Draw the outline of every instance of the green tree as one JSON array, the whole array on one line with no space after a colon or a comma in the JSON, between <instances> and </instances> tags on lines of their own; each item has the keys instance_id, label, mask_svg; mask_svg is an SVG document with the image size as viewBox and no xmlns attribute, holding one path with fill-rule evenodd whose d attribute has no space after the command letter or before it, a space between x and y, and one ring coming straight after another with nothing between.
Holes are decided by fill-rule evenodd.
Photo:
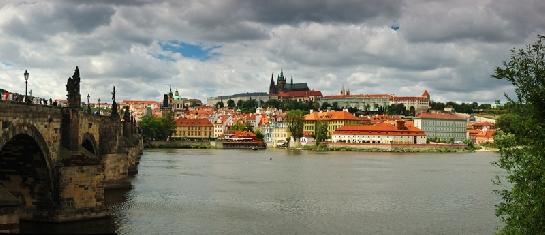
<instances>
[{"instance_id":1,"label":"green tree","mask_svg":"<svg viewBox=\"0 0 545 235\"><path fill-rule=\"evenodd\" d=\"M231 99L230 98L227 102L228 109L229 108L234 108L236 106L234 101Z\"/></svg>"},{"instance_id":2,"label":"green tree","mask_svg":"<svg viewBox=\"0 0 545 235\"><path fill-rule=\"evenodd\" d=\"M159 118L154 117L150 116L144 116L138 124L142 131L144 139L149 140L166 140L170 136L171 136L174 131L176 127L175 122L172 115L167 115L167 116Z\"/></svg>"},{"instance_id":3,"label":"green tree","mask_svg":"<svg viewBox=\"0 0 545 235\"><path fill-rule=\"evenodd\" d=\"M331 109L336 111L340 111L341 109L338 104L338 102L333 102L332 105Z\"/></svg>"},{"instance_id":4,"label":"green tree","mask_svg":"<svg viewBox=\"0 0 545 235\"><path fill-rule=\"evenodd\" d=\"M414 116L412 117L416 116L416 111L414 106L410 106L409 113L409 115Z\"/></svg>"},{"instance_id":5,"label":"green tree","mask_svg":"<svg viewBox=\"0 0 545 235\"><path fill-rule=\"evenodd\" d=\"M256 138L260 140L263 140L264 138L264 134L260 131L258 130L254 133L256 134Z\"/></svg>"},{"instance_id":6,"label":"green tree","mask_svg":"<svg viewBox=\"0 0 545 235\"><path fill-rule=\"evenodd\" d=\"M506 107L508 113L501 116L497 124L501 130L495 135L495 141L500 151L500 158L495 164L506 171L506 177L497 177L495 182L504 187L497 191L503 200L496 207L496 213L504 223L501 232L508 234L545 234L545 228L545 122L542 121L545 114L545 37L540 35L537 41L523 49L513 49L509 60L495 70L494 78L507 80L515 86L516 98L507 97L510 103Z\"/></svg>"},{"instance_id":7,"label":"green tree","mask_svg":"<svg viewBox=\"0 0 545 235\"><path fill-rule=\"evenodd\" d=\"M323 102L321 106L321 110L326 110L332 106L327 102Z\"/></svg>"},{"instance_id":8,"label":"green tree","mask_svg":"<svg viewBox=\"0 0 545 235\"><path fill-rule=\"evenodd\" d=\"M223 108L224 107L224 103L221 101L220 101L216 103L215 106L217 108Z\"/></svg>"},{"instance_id":9,"label":"green tree","mask_svg":"<svg viewBox=\"0 0 545 235\"><path fill-rule=\"evenodd\" d=\"M292 135L296 140L300 139L303 135L304 119L304 112L300 110L292 110L287 112L286 117L286 121L288 125L288 128Z\"/></svg>"},{"instance_id":10,"label":"green tree","mask_svg":"<svg viewBox=\"0 0 545 235\"><path fill-rule=\"evenodd\" d=\"M232 125L230 129L236 131L242 131L247 130L246 124L245 126L242 122L236 122L236 123Z\"/></svg>"},{"instance_id":11,"label":"green tree","mask_svg":"<svg viewBox=\"0 0 545 235\"><path fill-rule=\"evenodd\" d=\"M315 122L315 135L316 145L319 145L320 142L325 141L328 137L328 126L327 122L319 120Z\"/></svg>"},{"instance_id":12,"label":"green tree","mask_svg":"<svg viewBox=\"0 0 545 235\"><path fill-rule=\"evenodd\" d=\"M387 114L392 115L406 115L407 113L405 106L402 104L392 104L388 107L387 112Z\"/></svg>"}]
</instances>

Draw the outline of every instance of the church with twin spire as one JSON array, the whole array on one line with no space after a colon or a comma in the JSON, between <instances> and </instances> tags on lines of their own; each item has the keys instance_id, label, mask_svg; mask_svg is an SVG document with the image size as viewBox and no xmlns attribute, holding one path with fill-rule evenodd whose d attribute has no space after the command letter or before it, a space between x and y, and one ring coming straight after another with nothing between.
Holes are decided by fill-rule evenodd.
<instances>
[{"instance_id":1,"label":"church with twin spire","mask_svg":"<svg viewBox=\"0 0 545 235\"><path fill-rule=\"evenodd\" d=\"M307 83L293 83L293 78L291 78L289 83L287 83L287 81L283 73L283 71L281 71L278 75L275 84L274 78L274 74L271 74L271 79L269 89L269 95L278 95L279 93L293 91L311 91L308 87Z\"/></svg>"}]
</instances>

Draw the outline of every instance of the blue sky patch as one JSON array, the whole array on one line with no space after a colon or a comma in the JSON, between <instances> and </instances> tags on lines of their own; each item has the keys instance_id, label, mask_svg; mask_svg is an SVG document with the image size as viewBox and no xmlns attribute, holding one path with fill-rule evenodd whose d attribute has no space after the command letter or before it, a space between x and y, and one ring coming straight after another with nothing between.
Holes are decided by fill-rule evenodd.
<instances>
[{"instance_id":1,"label":"blue sky patch","mask_svg":"<svg viewBox=\"0 0 545 235\"><path fill-rule=\"evenodd\" d=\"M188 43L179 41L167 41L165 42L160 42L159 44L162 50L174 53L178 53L187 58L198 59L196 60L205 61L215 56L220 55L213 51L222 46L205 47L201 45ZM173 60L165 56L160 56L159 59L166 60Z\"/></svg>"}]
</instances>

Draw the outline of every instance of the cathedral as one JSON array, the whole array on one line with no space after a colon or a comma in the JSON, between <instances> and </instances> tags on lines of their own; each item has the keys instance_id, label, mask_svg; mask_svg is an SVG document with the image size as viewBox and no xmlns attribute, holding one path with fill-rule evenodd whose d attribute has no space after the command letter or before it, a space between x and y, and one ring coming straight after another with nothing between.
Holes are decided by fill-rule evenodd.
<instances>
[{"instance_id":1,"label":"cathedral","mask_svg":"<svg viewBox=\"0 0 545 235\"><path fill-rule=\"evenodd\" d=\"M277 95L282 92L295 91L311 91L308 87L307 83L293 83L293 78L290 79L290 83L287 83L286 79L284 75L282 70L281 73L277 76L277 80L275 85L274 79L274 75L272 73L271 78L271 80L269 90L269 95Z\"/></svg>"}]
</instances>

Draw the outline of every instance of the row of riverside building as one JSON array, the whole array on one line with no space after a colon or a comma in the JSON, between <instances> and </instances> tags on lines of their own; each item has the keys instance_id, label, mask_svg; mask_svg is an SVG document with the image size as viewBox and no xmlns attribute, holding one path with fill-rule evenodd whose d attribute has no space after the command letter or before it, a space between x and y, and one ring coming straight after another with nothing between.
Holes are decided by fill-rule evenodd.
<instances>
[{"instance_id":1,"label":"row of riverside building","mask_svg":"<svg viewBox=\"0 0 545 235\"><path fill-rule=\"evenodd\" d=\"M243 125L260 132L264 135L264 142L271 146L279 146L293 139L287 124L284 120L286 114L283 110L272 108L257 108L255 113L242 113L234 109L214 107L217 102L248 100L252 99L265 102L271 99L305 101L311 101L318 102L321 106L325 103L331 104L336 103L343 111L310 110L304 119L302 143L311 143L317 126L317 122L323 122L327 124L328 142L344 144L411 144L418 145L433 142L443 142L460 143L468 139L481 143L491 141L494 133L493 124L484 128L478 125L474 126L475 121L470 115L447 112L429 112L430 106L430 94L426 89L420 96L397 96L390 94L351 94L350 90L342 88L339 95L325 96L319 91L309 89L307 83L294 83L292 78L288 82L283 72L277 75L276 82L272 74L268 92L253 92L236 94L231 96L210 97L206 105L202 105L194 100L181 97L178 91L165 94L162 102L148 101L122 101L123 105L129 106L131 111L136 114L137 121L143 115L161 116L168 112L172 113L176 121L176 129L172 137L177 138L209 140L210 139L220 139L233 134L232 126L237 125ZM403 104L408 111L417 115L410 117L379 115L357 116L347 111L349 108L372 112L385 109L393 104Z\"/></svg>"}]
</instances>

